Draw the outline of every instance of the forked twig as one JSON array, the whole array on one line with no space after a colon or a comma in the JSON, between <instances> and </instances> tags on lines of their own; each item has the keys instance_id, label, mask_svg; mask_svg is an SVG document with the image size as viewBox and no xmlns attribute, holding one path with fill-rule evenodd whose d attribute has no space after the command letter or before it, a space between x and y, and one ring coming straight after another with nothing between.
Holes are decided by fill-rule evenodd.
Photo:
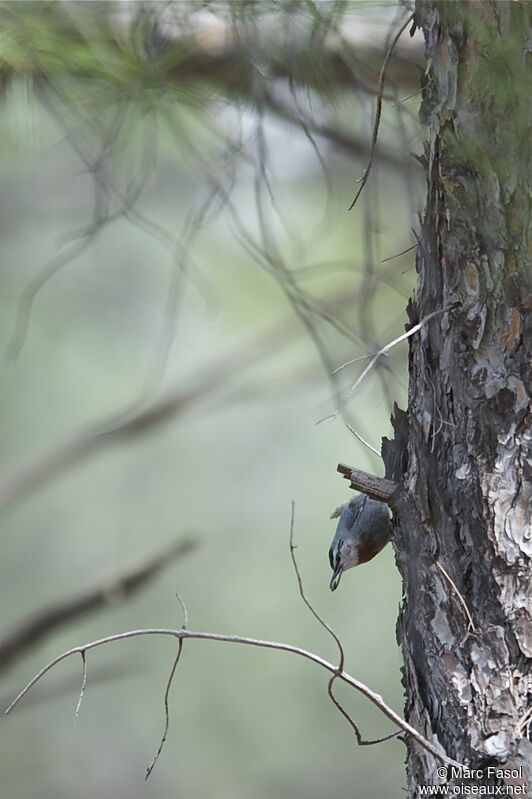
<instances>
[{"instance_id":1,"label":"forked twig","mask_svg":"<svg viewBox=\"0 0 532 799\"><path fill-rule=\"evenodd\" d=\"M76 653L81 654L83 665L82 684L76 710L77 717L85 691L87 679L86 660L86 652L101 645L138 636L153 635L171 636L178 639L178 650L167 681L164 696L165 725L158 749L146 772L146 779L148 779L156 764L166 741L170 723L169 702L169 693L181 655L184 639L189 638L241 644L290 652L297 654L320 665L332 674L328 684L328 696L353 729L358 745L372 745L386 740L399 734L401 730L406 732L435 757L446 765L453 765L461 768L460 764L450 758L437 746L427 739L386 704L381 697L364 684L344 671L344 651L340 640L335 632L314 608L305 594L302 579L294 552L295 546L293 542L294 530L295 505L292 501L290 528L290 554L297 580L300 596L307 607L322 627L328 632L335 642L339 651L339 664L336 666L314 653L292 645L240 636L188 631L187 627L188 621L187 609L179 595L177 597L185 614L183 624L180 630L152 628L130 631L106 637L66 651L52 660L35 675L19 693L4 712L9 713L38 681L59 662ZM364 740L356 723L334 695L332 688L335 680L341 680L364 695L388 718L400 729L384 737L373 740Z\"/></svg>"},{"instance_id":2,"label":"forked twig","mask_svg":"<svg viewBox=\"0 0 532 799\"><path fill-rule=\"evenodd\" d=\"M380 357L384 356L391 349L398 344L407 339L416 333L429 321L433 318L450 310L454 306L448 306L431 313L424 317L420 322L413 326L406 332L387 344L375 353L371 360L351 387L344 398L338 406L335 412L319 420L318 423L325 421L336 419L340 414L354 392L362 382L366 376L371 370ZM357 358L343 364L333 372L337 373L358 360Z\"/></svg>"},{"instance_id":3,"label":"forked twig","mask_svg":"<svg viewBox=\"0 0 532 799\"><path fill-rule=\"evenodd\" d=\"M362 738L360 731L352 716L348 713L335 696L332 690L332 685L337 676L333 676L329 681L328 686L328 694L332 702L350 725L354 731L358 746L369 746L384 742L401 734L402 730L397 730L382 737L381 738L366 740Z\"/></svg>"},{"instance_id":4,"label":"forked twig","mask_svg":"<svg viewBox=\"0 0 532 799\"><path fill-rule=\"evenodd\" d=\"M381 696L345 671L339 671L338 666L331 663L315 653L293 645L241 636L193 631L182 629L160 628L145 628L111 635L70 649L57 656L42 668L25 686L6 709L5 713L10 713L35 684L41 680L44 675L60 662L75 654L79 654L106 644L135 637L156 635L173 637L178 639L193 639L232 643L293 653L315 663L328 671L357 691L361 693L389 719L412 737L415 741L444 765L451 765L462 769L464 766L447 755L442 748L426 738L384 702Z\"/></svg>"}]
</instances>

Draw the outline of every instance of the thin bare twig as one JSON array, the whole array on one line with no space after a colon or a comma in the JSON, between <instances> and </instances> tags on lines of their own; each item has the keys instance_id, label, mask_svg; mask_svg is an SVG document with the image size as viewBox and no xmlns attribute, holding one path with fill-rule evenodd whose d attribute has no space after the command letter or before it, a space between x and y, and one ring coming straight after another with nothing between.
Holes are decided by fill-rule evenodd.
<instances>
[{"instance_id":1,"label":"thin bare twig","mask_svg":"<svg viewBox=\"0 0 532 799\"><path fill-rule=\"evenodd\" d=\"M372 137L370 149L370 155L368 163L361 179L359 188L348 209L352 210L365 186L370 173L375 153L378 134L382 110L382 103L384 84L388 62L399 39L403 32L414 17L412 13L399 29L389 47L384 58L379 77L375 117Z\"/></svg>"},{"instance_id":2,"label":"thin bare twig","mask_svg":"<svg viewBox=\"0 0 532 799\"><path fill-rule=\"evenodd\" d=\"M170 671L165 690L164 699L165 725L158 749L146 771L145 780L148 780L158 760L166 741L170 723L169 706L169 693L181 655L183 647L183 639L181 638L178 643L178 650Z\"/></svg>"},{"instance_id":3,"label":"thin bare twig","mask_svg":"<svg viewBox=\"0 0 532 799\"><path fill-rule=\"evenodd\" d=\"M176 592L176 597L180 605L183 612L183 620L182 629L186 629L188 626L188 611L186 606L183 600L178 592Z\"/></svg>"},{"instance_id":4,"label":"thin bare twig","mask_svg":"<svg viewBox=\"0 0 532 799\"><path fill-rule=\"evenodd\" d=\"M411 251L416 249L420 245L416 244L415 244L398 253L381 260L381 263L385 263L390 261L403 255Z\"/></svg>"},{"instance_id":5,"label":"thin bare twig","mask_svg":"<svg viewBox=\"0 0 532 799\"><path fill-rule=\"evenodd\" d=\"M421 746L439 761L446 765L451 765L462 769L464 766L447 755L442 748L426 738L384 702L381 696L364 684L344 671L339 672L337 666L329 662L315 653L293 645L248 637L168 628L145 628L111 635L70 649L57 656L42 668L26 685L18 694L5 711L6 714L11 712L14 708L35 684L41 680L44 675L59 663L71 656L110 643L135 637L156 635L173 637L179 639L193 639L232 643L293 653L315 663L333 674L352 688L361 693L388 718L407 733Z\"/></svg>"},{"instance_id":6,"label":"thin bare twig","mask_svg":"<svg viewBox=\"0 0 532 799\"><path fill-rule=\"evenodd\" d=\"M364 746L371 745L385 741L400 734L400 730L394 732L378 739L367 740L363 738L359 728L354 719L338 700L332 691L334 682L342 672L344 667L345 657L343 647L339 638L335 632L315 609L305 594L301 575L295 554L295 546L293 542L294 534L295 504L292 500L291 507L290 536L289 540L290 548L290 554L297 581L300 596L304 603L318 622L331 636L334 640L339 650L339 661L337 672L329 679L327 690L329 697L335 706L348 722L354 731L358 746Z\"/></svg>"},{"instance_id":7,"label":"thin bare twig","mask_svg":"<svg viewBox=\"0 0 532 799\"><path fill-rule=\"evenodd\" d=\"M469 622L471 628L474 633L476 628L472 618L471 614L464 598L457 586L443 566L437 559L435 564L448 582L454 591L461 605L464 610Z\"/></svg>"},{"instance_id":8,"label":"thin bare twig","mask_svg":"<svg viewBox=\"0 0 532 799\"><path fill-rule=\"evenodd\" d=\"M372 452L379 457L381 457L380 452L370 444L356 431L354 429L349 423L346 423L346 426L355 437L362 443Z\"/></svg>"},{"instance_id":9,"label":"thin bare twig","mask_svg":"<svg viewBox=\"0 0 532 799\"><path fill-rule=\"evenodd\" d=\"M79 691L79 678L69 675L64 677L60 676L56 679L49 679L46 683L42 683L30 694L26 698L24 703L20 705L17 711L23 713L36 707L67 695L71 695L73 691ZM122 682L131 677L138 677L139 673L145 669L137 662L133 663L121 657L108 663L94 665L91 670L91 685L106 684ZM5 694L0 697L0 707L7 707L12 697ZM0 722L8 722L9 716L0 715Z\"/></svg>"},{"instance_id":10,"label":"thin bare twig","mask_svg":"<svg viewBox=\"0 0 532 799\"><path fill-rule=\"evenodd\" d=\"M340 640L335 632L325 620L320 615L314 608L308 599L305 594L301 575L294 552L296 547L293 542L294 530L295 504L292 500L291 507L290 536L289 541L291 559L298 585L299 593L304 603L321 626L328 632L335 642L338 648L340 657L338 668L339 673L343 671L345 658L343 648Z\"/></svg>"},{"instance_id":11,"label":"thin bare twig","mask_svg":"<svg viewBox=\"0 0 532 799\"><path fill-rule=\"evenodd\" d=\"M81 687L78 700L75 711L75 718L78 719L82 702L85 692L87 680L87 670L85 650L79 654L81 654L82 664L82 680Z\"/></svg>"},{"instance_id":12,"label":"thin bare twig","mask_svg":"<svg viewBox=\"0 0 532 799\"><path fill-rule=\"evenodd\" d=\"M328 694L332 702L350 725L354 731L358 746L369 746L384 742L401 734L401 730L397 730L379 738L366 740L362 738L360 731L356 723L350 714L346 711L332 691L332 685L337 676L333 676L329 681L328 686Z\"/></svg>"},{"instance_id":13,"label":"thin bare twig","mask_svg":"<svg viewBox=\"0 0 532 799\"><path fill-rule=\"evenodd\" d=\"M47 609L16 625L16 629L0 641L0 670L8 667L29 648L33 646L54 631L82 615L99 609L107 605L112 597L124 598L139 589L176 559L187 554L197 545L193 538L183 538L167 547L149 560L112 580L105 583L94 590L76 597L70 598L63 602Z\"/></svg>"},{"instance_id":14,"label":"thin bare twig","mask_svg":"<svg viewBox=\"0 0 532 799\"><path fill-rule=\"evenodd\" d=\"M178 646L178 650L170 671L165 690L164 697L164 703L165 723L162 736L159 745L158 749L146 771L145 780L148 780L158 760L166 741L170 723L169 704L169 693L181 655L183 647L183 639L179 639ZM182 629L186 629L188 621L188 611L183 601L178 593L175 593L183 611L184 617Z\"/></svg>"},{"instance_id":15,"label":"thin bare twig","mask_svg":"<svg viewBox=\"0 0 532 799\"><path fill-rule=\"evenodd\" d=\"M400 107L400 105L413 97L414 97L421 93L426 87L426 86L419 89L418 89L407 96L399 100L392 108L395 110ZM427 80L427 85L428 87L429 83Z\"/></svg>"},{"instance_id":16,"label":"thin bare twig","mask_svg":"<svg viewBox=\"0 0 532 799\"><path fill-rule=\"evenodd\" d=\"M359 377L351 387L346 395L339 405L334 413L320 419L318 423L325 421L336 419L340 414L354 392L362 382L366 376L371 370L380 357L384 355L395 346L415 334L429 321L433 318L450 310L452 306L448 306L429 314L403 334L387 344L376 353ZM335 374L358 360L358 358L343 364L335 370Z\"/></svg>"},{"instance_id":17,"label":"thin bare twig","mask_svg":"<svg viewBox=\"0 0 532 799\"><path fill-rule=\"evenodd\" d=\"M333 370L332 374L334 375L338 373L348 366L349 366L364 360L368 360L378 354L378 352L373 352L365 355L359 356L345 363Z\"/></svg>"}]
</instances>

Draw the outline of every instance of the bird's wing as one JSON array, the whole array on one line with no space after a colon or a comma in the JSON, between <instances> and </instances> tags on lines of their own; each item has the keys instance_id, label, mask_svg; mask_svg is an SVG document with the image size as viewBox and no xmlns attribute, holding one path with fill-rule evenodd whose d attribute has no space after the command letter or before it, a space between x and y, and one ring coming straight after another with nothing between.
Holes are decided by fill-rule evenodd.
<instances>
[{"instance_id":1,"label":"bird's wing","mask_svg":"<svg viewBox=\"0 0 532 799\"><path fill-rule=\"evenodd\" d=\"M343 516L342 520L347 528L349 529L353 528L363 511L368 499L367 495L358 495L349 501L342 515Z\"/></svg>"}]
</instances>

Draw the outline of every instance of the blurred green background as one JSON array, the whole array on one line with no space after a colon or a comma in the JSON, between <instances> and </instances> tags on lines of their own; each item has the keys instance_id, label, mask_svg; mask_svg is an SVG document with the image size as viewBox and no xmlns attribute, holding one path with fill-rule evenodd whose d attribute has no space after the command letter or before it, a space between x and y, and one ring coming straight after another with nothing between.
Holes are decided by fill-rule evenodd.
<instances>
[{"instance_id":1,"label":"blurred green background","mask_svg":"<svg viewBox=\"0 0 532 799\"><path fill-rule=\"evenodd\" d=\"M181 626L176 590L187 604L190 629L245 635L293 643L335 660L338 652L300 600L288 550L291 503L294 499L297 555L308 596L343 640L347 670L379 693L400 713L403 702L394 629L401 589L389 546L370 564L347 573L332 595L327 551L337 523L328 516L351 492L335 470L339 460L382 475L382 463L338 420L316 424L333 410L366 361L342 372L337 395L308 327L318 334L331 365L364 355L404 332L405 306L414 286L413 253L380 263L413 243L410 229L423 192L419 175L376 163L360 206L346 212L368 157L349 155L327 140L310 140L306 129L199 86L191 106L165 91L122 98L71 74L60 104L22 71L5 85L1 120L1 199L2 481L0 487L44 455L142 398L144 407L211 375L219 385L161 424L98 448L3 509L0 572L3 635L46 607L111 581L181 537L193 536L199 545L126 601L112 595L104 609L66 625L23 654L2 675L1 699L7 704L32 674L63 649L131 628ZM68 660L52 671L2 724L2 794L19 799L108 796L204 798L388 796L403 786L403 744L396 740L358 749L350 729L326 697L327 673L290 654L187 640L171 694L171 723L166 746L148 783L144 772L158 746L164 723L163 691L177 644L151 636L113 644L88 653L88 684L79 719L74 716L82 671L79 659ZM377 449L390 428L391 401L406 406L406 348L401 344L354 394L346 408L356 429ZM78 255L52 274L35 296L24 337L20 337L28 286L73 245L95 213L95 174L104 165L103 195L121 195L147 162L144 190L128 212L101 226ZM375 99L342 91L326 109L337 121L369 142ZM337 691L368 738L392 732L389 724L364 699L338 686ZM344 11L350 24L380 14L393 21L399 4L354 4ZM384 109L382 144L408 161L393 109ZM352 341L312 310L300 317L302 297L327 304L328 314L354 335ZM85 4L67 4L70 16L82 31L90 14ZM419 148L422 138L410 116L405 140L410 151ZM239 356L257 339L256 358L239 365ZM182 242L188 261L179 257L172 236ZM250 241L267 252L262 264ZM208 194L223 183L228 194ZM296 281L291 303L285 289Z\"/></svg>"}]
</instances>

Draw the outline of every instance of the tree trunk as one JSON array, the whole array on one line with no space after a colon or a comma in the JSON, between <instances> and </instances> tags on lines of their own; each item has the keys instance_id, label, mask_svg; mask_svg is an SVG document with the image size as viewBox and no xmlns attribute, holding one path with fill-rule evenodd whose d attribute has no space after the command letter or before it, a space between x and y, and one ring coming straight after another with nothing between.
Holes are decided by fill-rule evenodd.
<instances>
[{"instance_id":1,"label":"tree trunk","mask_svg":"<svg viewBox=\"0 0 532 799\"><path fill-rule=\"evenodd\" d=\"M396 441L386 450L387 474L409 490L396 512L395 546L397 562L404 581L404 598L398 623L398 638L403 650L407 719L430 739L437 740L451 757L482 773L438 775L439 764L413 742L408 743L409 795L418 796L419 785L449 783L504 784L491 768L518 768L518 773L505 778L508 784L526 786L532 775L532 668L532 557L530 440L531 243L531 91L532 7L526 2L428 2L417 0L415 21L425 34L427 66L420 113L429 133L423 160L427 171L427 198L417 254L418 294L408 311L412 324L440 308L443 312L410 339L409 414L395 414Z\"/></svg>"}]
</instances>

